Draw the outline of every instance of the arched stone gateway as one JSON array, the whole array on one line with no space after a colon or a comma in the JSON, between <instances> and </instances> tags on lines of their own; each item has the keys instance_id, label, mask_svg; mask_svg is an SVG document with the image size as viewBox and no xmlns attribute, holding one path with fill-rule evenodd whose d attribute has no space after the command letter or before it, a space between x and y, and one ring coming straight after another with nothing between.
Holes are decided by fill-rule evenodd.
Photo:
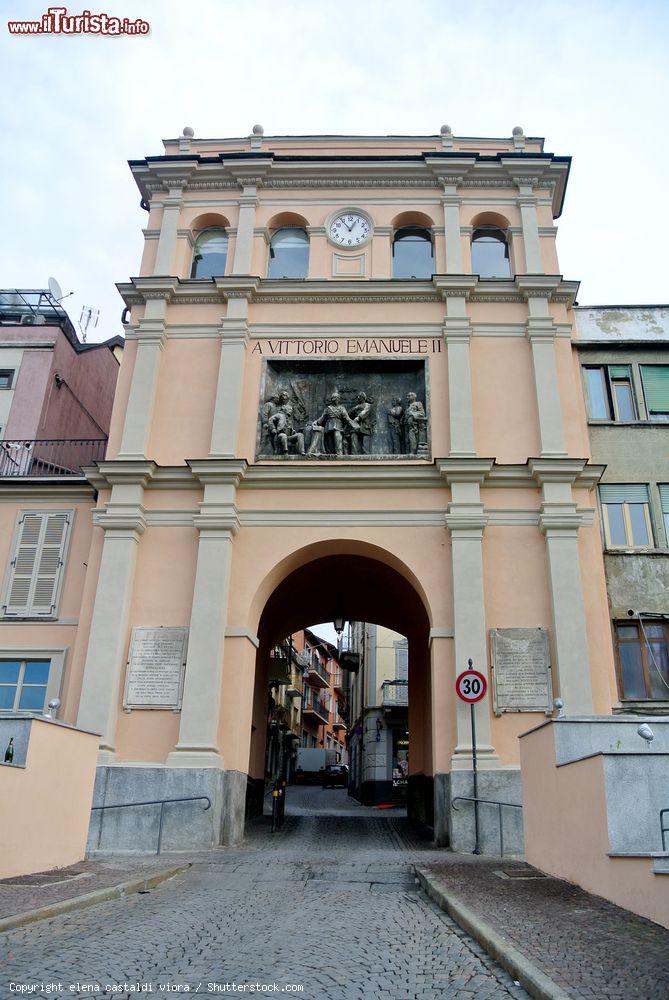
<instances>
[{"instance_id":1,"label":"arched stone gateway","mask_svg":"<svg viewBox=\"0 0 669 1000\"><path fill-rule=\"evenodd\" d=\"M389 626L407 637L409 654L409 729L411 744L411 767L409 779L409 817L433 826L433 790L432 769L433 751L430 661L430 619L425 596L419 595L411 571L392 554L372 545L337 539L308 547L284 562L288 565L309 554L310 560L294 569L278 584L265 605L258 628L259 646L257 658L249 774L259 789L263 783L264 748L269 651L278 640L296 631L306 621L325 621L338 614L350 621L364 621Z\"/></svg>"},{"instance_id":2,"label":"arched stone gateway","mask_svg":"<svg viewBox=\"0 0 669 1000\"><path fill-rule=\"evenodd\" d=\"M558 695L571 715L611 712L615 688L601 548L594 493L602 468L591 465L582 392L571 342L576 284L560 277L553 236L565 189L569 160L544 152L542 140L526 139L522 156L509 140L459 140L453 137L272 139L256 133L250 140L167 142L165 156L132 162L131 168L150 211L141 274L119 288L131 313L107 456L88 475L99 492L75 646L68 660L63 696L65 717L101 734L98 802L208 794L215 808L203 814L189 805L174 807L165 844L187 846L238 840L260 771L263 671L268 647L294 629L338 614L391 626L409 636L412 813L433 827L436 843L471 848L471 809L452 810L452 797L471 794L470 710L454 695L455 679L470 660L489 680L489 693L477 708L481 796L520 801L518 736L546 720ZM482 207L504 220L511 277L485 279L472 272L471 245ZM429 225L435 274L393 279L392 243L398 223ZM226 221L225 274L191 279L195 228L213 215ZM267 277L272 234L299 218L306 278ZM110 822L117 846L150 845L153 830L128 814ZM497 845L497 818L484 810L484 850Z\"/></svg>"}]
</instances>

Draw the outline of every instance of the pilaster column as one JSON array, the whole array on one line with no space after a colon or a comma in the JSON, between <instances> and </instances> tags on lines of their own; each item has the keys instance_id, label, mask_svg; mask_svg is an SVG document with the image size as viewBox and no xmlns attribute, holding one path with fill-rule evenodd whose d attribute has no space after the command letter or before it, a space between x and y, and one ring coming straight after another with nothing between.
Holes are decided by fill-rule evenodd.
<instances>
[{"instance_id":1,"label":"pilaster column","mask_svg":"<svg viewBox=\"0 0 669 1000\"><path fill-rule=\"evenodd\" d=\"M455 669L456 676L467 668L468 660L472 659L474 667L489 678L484 596L482 538L487 519L480 497L480 483L493 464L491 460L480 460L470 465L464 465L459 469L451 463L442 467L441 471L451 486L451 498L445 520L451 532L453 585ZM452 762L452 769L471 769L471 749L470 708L452 694L456 702L457 743ZM490 688L485 698L477 705L477 749L482 767L496 766L498 761L491 742L490 707Z\"/></svg>"},{"instance_id":2,"label":"pilaster column","mask_svg":"<svg viewBox=\"0 0 669 1000\"><path fill-rule=\"evenodd\" d=\"M525 273L530 274L540 274L544 272L541 260L539 231L537 215L537 203L533 191L533 182L537 182L538 178L514 178L514 183L518 186L519 194L517 201L520 209L525 255Z\"/></svg>"},{"instance_id":3,"label":"pilaster column","mask_svg":"<svg viewBox=\"0 0 669 1000\"><path fill-rule=\"evenodd\" d=\"M183 203L183 181L175 182L169 186L169 192L163 203L163 213L157 250L153 272L156 276L171 276L173 272L174 256L176 246L178 225L181 210Z\"/></svg>"},{"instance_id":4,"label":"pilaster column","mask_svg":"<svg viewBox=\"0 0 669 1000\"><path fill-rule=\"evenodd\" d=\"M128 335L128 339L134 339L137 343L136 353L118 457L140 460L146 457L162 352L165 340L165 320L167 304L175 286L174 279L149 279L135 279L134 283L146 302L144 315L135 329Z\"/></svg>"},{"instance_id":5,"label":"pilaster column","mask_svg":"<svg viewBox=\"0 0 669 1000\"><path fill-rule=\"evenodd\" d=\"M248 324L248 291L227 291L227 316L222 320L220 331L221 347L218 378L210 447L210 457L235 458L240 417L246 349L249 337Z\"/></svg>"},{"instance_id":6,"label":"pilaster column","mask_svg":"<svg viewBox=\"0 0 669 1000\"><path fill-rule=\"evenodd\" d=\"M258 204L257 189L259 178L250 178L244 181L243 190L238 202L239 209L232 275L248 275L250 271L253 245L256 208Z\"/></svg>"},{"instance_id":7,"label":"pilaster column","mask_svg":"<svg viewBox=\"0 0 669 1000\"><path fill-rule=\"evenodd\" d=\"M446 316L443 326L444 339L447 347L448 369L450 457L471 457L475 455L473 423L473 408L470 351L470 342L472 330L466 307L466 300L477 281L476 277L458 279L457 285L453 279L437 278L435 282L446 302Z\"/></svg>"},{"instance_id":8,"label":"pilaster column","mask_svg":"<svg viewBox=\"0 0 669 1000\"><path fill-rule=\"evenodd\" d=\"M548 289L528 288L522 278L516 278L516 283L525 296L528 304L527 337L531 347L538 417L541 452L542 456L566 456L563 419L560 400L555 343L557 331L549 311L548 302Z\"/></svg>"},{"instance_id":9,"label":"pilaster column","mask_svg":"<svg viewBox=\"0 0 669 1000\"><path fill-rule=\"evenodd\" d=\"M110 763L116 759L115 748L116 729L120 689L128 641L129 612L132 596L139 539L145 528L144 509L140 502L144 485L114 485L110 501L104 512L95 516L95 523L104 528L105 534L88 645L77 723L80 727L101 734L99 763Z\"/></svg>"},{"instance_id":10,"label":"pilaster column","mask_svg":"<svg viewBox=\"0 0 669 1000\"><path fill-rule=\"evenodd\" d=\"M559 692L567 715L591 714L593 710L585 611L582 587L578 541L578 530L583 522L572 497L572 482L584 463L549 463L539 460L530 464L533 476L542 487L543 499L539 521L540 529L545 534L549 577L553 625L553 639Z\"/></svg>"},{"instance_id":11,"label":"pilaster column","mask_svg":"<svg viewBox=\"0 0 669 1000\"><path fill-rule=\"evenodd\" d=\"M233 538L239 527L235 498L236 487L245 469L245 463L215 463L191 462L191 469L204 485L204 499L193 522L199 533L197 563L190 624L178 742L165 761L169 766L186 767L223 767L218 740L225 636L227 621Z\"/></svg>"},{"instance_id":12,"label":"pilaster column","mask_svg":"<svg viewBox=\"0 0 669 1000\"><path fill-rule=\"evenodd\" d=\"M461 199L457 193L457 184L462 181L462 177L453 177L444 182L444 193L442 197L442 203L444 214L445 236L446 274L461 274L463 270L462 263L462 248L460 226L460 213Z\"/></svg>"}]
</instances>

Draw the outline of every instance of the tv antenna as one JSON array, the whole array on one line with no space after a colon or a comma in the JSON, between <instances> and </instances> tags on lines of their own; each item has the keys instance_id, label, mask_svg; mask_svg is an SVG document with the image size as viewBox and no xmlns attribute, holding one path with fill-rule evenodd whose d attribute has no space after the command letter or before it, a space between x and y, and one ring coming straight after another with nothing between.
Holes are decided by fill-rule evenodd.
<instances>
[{"instance_id":1,"label":"tv antenna","mask_svg":"<svg viewBox=\"0 0 669 1000\"><path fill-rule=\"evenodd\" d=\"M55 301L59 303L64 299L74 294L74 292L64 294L59 283L55 277L48 277L48 287L51 295Z\"/></svg>"},{"instance_id":2,"label":"tv antenna","mask_svg":"<svg viewBox=\"0 0 669 1000\"><path fill-rule=\"evenodd\" d=\"M82 309L78 323L82 337L82 342L86 343L87 332L91 326L94 330L97 327L100 310L93 307L85 306Z\"/></svg>"}]
</instances>

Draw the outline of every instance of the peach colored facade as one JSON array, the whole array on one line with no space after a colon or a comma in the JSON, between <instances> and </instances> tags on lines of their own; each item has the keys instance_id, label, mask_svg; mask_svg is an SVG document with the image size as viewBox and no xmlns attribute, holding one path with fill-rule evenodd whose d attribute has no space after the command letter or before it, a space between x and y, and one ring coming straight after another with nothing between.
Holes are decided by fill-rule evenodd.
<instances>
[{"instance_id":1,"label":"peach colored facade","mask_svg":"<svg viewBox=\"0 0 669 1000\"><path fill-rule=\"evenodd\" d=\"M72 865L84 858L89 824L96 765L98 741L96 735L37 718L30 725L25 763L0 766L0 790L3 806L0 822L0 841L2 845L0 877L4 878ZM13 732L10 722L5 722L2 728L3 734Z\"/></svg>"},{"instance_id":2,"label":"peach colored facade","mask_svg":"<svg viewBox=\"0 0 669 1000\"><path fill-rule=\"evenodd\" d=\"M571 881L596 894L669 928L669 875L665 866L661 873L654 873L651 855L615 855L612 850L607 817L607 793L604 769L604 756L600 753L558 765L553 727L546 725L524 736L520 743L524 809L525 855L528 862L546 872ZM628 813L623 822L637 822Z\"/></svg>"},{"instance_id":3,"label":"peach colored facade","mask_svg":"<svg viewBox=\"0 0 669 1000\"><path fill-rule=\"evenodd\" d=\"M165 144L165 154L130 163L149 213L139 276L118 286L131 312L106 457L88 477L99 493L88 558L69 562L65 582L82 600L63 679L64 718L100 733L100 789L111 772L143 768L149 782L180 772L221 788L221 829L212 831L212 842L238 839L263 777L267 658L274 643L310 623L336 615L386 625L409 638L410 812L434 829L437 843L449 843L452 776L472 768L468 710L454 698L454 680L469 660L489 675L489 629L544 626L550 635L553 688L570 714L610 713L615 688L602 558L594 492L602 469L591 466L581 385L571 341L576 283L562 279L555 251L556 219L562 208L570 160L545 152L539 138L457 139L445 128L440 136L387 138L296 137L196 140L187 134ZM306 359L424 362L429 389L427 453L404 458L257 458L258 418L268 360ZM133 627L188 627L183 696L177 710L124 710L124 682ZM479 764L493 788L512 787L520 793L518 735L543 719L541 713L494 714L490 696L478 708ZM428 230L434 250L434 275L420 279L392 278L394 233L407 224ZM307 279L267 279L269 242L281 226L303 227L309 239ZM472 273L471 236L479 225L498 225L507 235L512 276L487 280ZM227 230L226 274L207 279L189 278L197 232L212 225ZM343 209L362 212L374 229L367 243L350 250L335 247L327 237L330 219Z\"/></svg>"}]
</instances>

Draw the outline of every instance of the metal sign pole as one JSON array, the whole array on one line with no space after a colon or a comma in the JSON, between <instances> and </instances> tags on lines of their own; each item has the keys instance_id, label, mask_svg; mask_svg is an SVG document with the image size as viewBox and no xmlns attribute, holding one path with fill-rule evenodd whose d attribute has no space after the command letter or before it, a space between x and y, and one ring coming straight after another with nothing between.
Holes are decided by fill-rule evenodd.
<instances>
[{"instance_id":1,"label":"metal sign pole","mask_svg":"<svg viewBox=\"0 0 669 1000\"><path fill-rule=\"evenodd\" d=\"M470 709L472 748L473 772L474 817L475 819L475 846L473 854L477 855L481 854L480 845L479 814L478 788L477 777L477 755L476 738L475 715L475 704L471 702Z\"/></svg>"}]
</instances>

